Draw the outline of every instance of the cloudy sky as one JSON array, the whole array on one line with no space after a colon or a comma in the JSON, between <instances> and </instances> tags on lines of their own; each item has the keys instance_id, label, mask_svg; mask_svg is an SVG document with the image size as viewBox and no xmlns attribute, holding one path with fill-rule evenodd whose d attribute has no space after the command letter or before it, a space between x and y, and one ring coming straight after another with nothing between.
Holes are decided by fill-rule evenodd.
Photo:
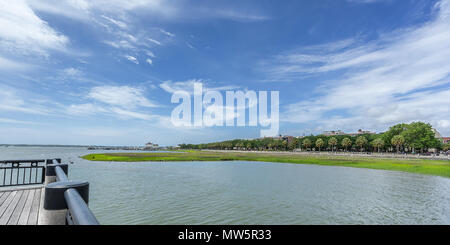
<instances>
[{"instance_id":1,"label":"cloudy sky","mask_svg":"<svg viewBox=\"0 0 450 245\"><path fill-rule=\"evenodd\" d=\"M360 128L379 132L396 123L421 120L430 123L444 135L450 136L450 0L347 0L275 1L139 0L120 1L116 0L0 0L0 143L141 145L149 140L164 145L206 142L236 138L254 138L259 136L259 127L224 127L202 128L174 127L170 121L171 112L177 104L170 103L172 92L178 89L188 90L197 80L209 89L226 90L280 90L280 133L294 135L313 134L335 129L354 131Z\"/></svg>"}]
</instances>

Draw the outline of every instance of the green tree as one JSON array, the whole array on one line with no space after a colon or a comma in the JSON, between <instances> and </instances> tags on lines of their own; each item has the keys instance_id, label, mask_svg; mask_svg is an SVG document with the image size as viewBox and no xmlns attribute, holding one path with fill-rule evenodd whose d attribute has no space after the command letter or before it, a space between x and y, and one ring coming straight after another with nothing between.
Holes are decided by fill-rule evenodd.
<instances>
[{"instance_id":1,"label":"green tree","mask_svg":"<svg viewBox=\"0 0 450 245\"><path fill-rule=\"evenodd\" d=\"M360 151L362 151L364 146L368 143L368 142L367 138L363 136L359 136L356 140L356 142L355 140L356 145L360 147Z\"/></svg>"},{"instance_id":2,"label":"green tree","mask_svg":"<svg viewBox=\"0 0 450 245\"><path fill-rule=\"evenodd\" d=\"M440 144L439 140L435 138L435 133L434 133L431 125L421 122L413 122L407 126L407 129L403 131L400 135L404 137L405 141L405 145L412 149L415 152L416 149L420 149L422 152L426 149L433 148L438 148Z\"/></svg>"},{"instance_id":3,"label":"green tree","mask_svg":"<svg viewBox=\"0 0 450 245\"><path fill-rule=\"evenodd\" d=\"M442 149L445 151L449 151L450 149L450 143L447 143L443 145Z\"/></svg>"},{"instance_id":4,"label":"green tree","mask_svg":"<svg viewBox=\"0 0 450 245\"><path fill-rule=\"evenodd\" d=\"M372 145L379 153L380 151L380 149L385 146L383 145L385 144L383 139L381 138L376 138L376 139L372 141Z\"/></svg>"},{"instance_id":5,"label":"green tree","mask_svg":"<svg viewBox=\"0 0 450 245\"><path fill-rule=\"evenodd\" d=\"M404 145L405 143L405 138L401 135L397 135L393 137L392 136L391 143L392 145L396 146L397 152L398 154L399 152L400 147Z\"/></svg>"},{"instance_id":6,"label":"green tree","mask_svg":"<svg viewBox=\"0 0 450 245\"><path fill-rule=\"evenodd\" d=\"M311 147L312 143L310 139L307 138L303 140L302 143L302 144L307 150Z\"/></svg>"},{"instance_id":7,"label":"green tree","mask_svg":"<svg viewBox=\"0 0 450 245\"><path fill-rule=\"evenodd\" d=\"M348 150L348 146L349 148L352 144L352 141L348 138L344 138L341 143L341 144L346 150L347 152Z\"/></svg>"},{"instance_id":8,"label":"green tree","mask_svg":"<svg viewBox=\"0 0 450 245\"><path fill-rule=\"evenodd\" d=\"M292 151L293 150L297 147L299 143L298 144L298 140L299 139L295 138L291 140L292 141L288 143L288 149Z\"/></svg>"},{"instance_id":9,"label":"green tree","mask_svg":"<svg viewBox=\"0 0 450 245\"><path fill-rule=\"evenodd\" d=\"M315 143L316 147L320 148L319 149L320 152L321 149L325 144L324 140L320 138L318 139L317 139Z\"/></svg>"},{"instance_id":10,"label":"green tree","mask_svg":"<svg viewBox=\"0 0 450 245\"><path fill-rule=\"evenodd\" d=\"M393 137L400 134L408 129L408 124L401 123L403 124L398 124L393 126L389 128L389 130L382 135L382 138L387 146L393 146L391 143Z\"/></svg>"},{"instance_id":11,"label":"green tree","mask_svg":"<svg viewBox=\"0 0 450 245\"><path fill-rule=\"evenodd\" d=\"M334 150L334 149L338 142L336 138L335 137L331 137L328 141L328 145L330 145L332 149L332 153Z\"/></svg>"}]
</instances>

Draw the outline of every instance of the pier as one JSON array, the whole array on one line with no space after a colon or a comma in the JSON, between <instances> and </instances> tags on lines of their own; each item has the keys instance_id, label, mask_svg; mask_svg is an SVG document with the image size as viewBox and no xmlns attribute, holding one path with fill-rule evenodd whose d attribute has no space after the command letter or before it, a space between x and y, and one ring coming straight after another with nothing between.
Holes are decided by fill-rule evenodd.
<instances>
[{"instance_id":1,"label":"pier","mask_svg":"<svg viewBox=\"0 0 450 245\"><path fill-rule=\"evenodd\" d=\"M69 165L61 163L61 159L41 159L37 160L18 160L0 161L0 225L99 225L97 219L88 206L89 198L89 182L69 180L68 175Z\"/></svg>"}]
</instances>

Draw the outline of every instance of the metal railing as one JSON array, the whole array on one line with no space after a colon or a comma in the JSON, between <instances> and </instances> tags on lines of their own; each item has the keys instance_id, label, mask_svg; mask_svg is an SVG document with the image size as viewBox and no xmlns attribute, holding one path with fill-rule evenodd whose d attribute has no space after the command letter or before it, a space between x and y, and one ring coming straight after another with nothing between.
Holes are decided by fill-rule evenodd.
<instances>
[{"instance_id":1,"label":"metal railing","mask_svg":"<svg viewBox=\"0 0 450 245\"><path fill-rule=\"evenodd\" d=\"M0 161L0 187L18 186L27 185L43 184L45 180L45 166L39 164L45 162L45 160L40 159L38 160L12 160Z\"/></svg>"},{"instance_id":2,"label":"metal railing","mask_svg":"<svg viewBox=\"0 0 450 245\"><path fill-rule=\"evenodd\" d=\"M47 185L46 190L46 199L44 205L44 209L47 203L47 207L57 207L53 209L56 209L59 207L68 209L65 216L67 226L68 225L99 225L99 223L88 206L89 192L89 183L87 182L70 181L67 176L68 166L67 164L60 164L60 159L53 161L47 161L47 173L52 171L50 167L54 167L54 173L56 176L56 182ZM53 202L51 205L46 202Z\"/></svg>"}]
</instances>

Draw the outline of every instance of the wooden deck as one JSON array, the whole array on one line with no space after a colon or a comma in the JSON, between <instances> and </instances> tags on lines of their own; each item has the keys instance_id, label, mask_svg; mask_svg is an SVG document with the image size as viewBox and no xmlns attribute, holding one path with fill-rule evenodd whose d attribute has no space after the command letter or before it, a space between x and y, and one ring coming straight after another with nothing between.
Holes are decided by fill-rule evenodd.
<instances>
[{"instance_id":1,"label":"wooden deck","mask_svg":"<svg viewBox=\"0 0 450 245\"><path fill-rule=\"evenodd\" d=\"M38 220L39 212L41 201L42 187L31 189L24 189L8 190L4 191L0 190L0 225L38 225Z\"/></svg>"}]
</instances>

